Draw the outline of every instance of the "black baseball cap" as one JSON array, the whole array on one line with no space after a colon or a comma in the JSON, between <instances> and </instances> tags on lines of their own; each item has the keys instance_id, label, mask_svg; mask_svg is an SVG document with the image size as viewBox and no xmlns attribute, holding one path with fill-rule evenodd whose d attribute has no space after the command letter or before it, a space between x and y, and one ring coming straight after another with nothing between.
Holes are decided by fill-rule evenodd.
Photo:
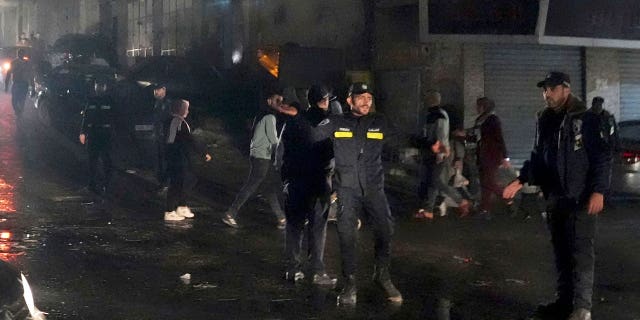
<instances>
[{"instance_id":1,"label":"black baseball cap","mask_svg":"<svg viewBox=\"0 0 640 320\"><path fill-rule=\"evenodd\" d=\"M330 101L335 99L337 97L333 95L333 94L329 88L323 85L312 85L309 90L307 95L307 99L309 103L313 104L317 103L323 99L328 98L329 98Z\"/></svg>"},{"instance_id":2,"label":"black baseball cap","mask_svg":"<svg viewBox=\"0 0 640 320\"><path fill-rule=\"evenodd\" d=\"M358 82L354 83L349 87L348 96L357 95L361 94L368 93L373 95L374 93L372 89L368 84L361 82Z\"/></svg>"},{"instance_id":3,"label":"black baseball cap","mask_svg":"<svg viewBox=\"0 0 640 320\"><path fill-rule=\"evenodd\" d=\"M154 90L162 88L166 88L166 84L163 82L156 82L158 83L153 83L150 85L148 86L153 90Z\"/></svg>"},{"instance_id":4,"label":"black baseball cap","mask_svg":"<svg viewBox=\"0 0 640 320\"><path fill-rule=\"evenodd\" d=\"M545 79L537 83L537 87L541 88L544 87L554 87L558 85L563 85L570 88L570 76L565 73L557 71L551 71L546 75Z\"/></svg>"}]
</instances>

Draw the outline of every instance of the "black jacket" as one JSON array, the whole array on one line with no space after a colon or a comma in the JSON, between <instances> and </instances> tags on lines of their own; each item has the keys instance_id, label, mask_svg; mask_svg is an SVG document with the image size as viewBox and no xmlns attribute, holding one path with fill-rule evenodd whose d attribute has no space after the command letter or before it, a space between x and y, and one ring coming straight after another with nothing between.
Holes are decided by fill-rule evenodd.
<instances>
[{"instance_id":1,"label":"black jacket","mask_svg":"<svg viewBox=\"0 0 640 320\"><path fill-rule=\"evenodd\" d=\"M164 126L165 130L164 134L166 146L165 156L166 158L169 170L183 169L190 167L190 157L192 154L201 155L205 155L207 152L206 147L196 141L191 133L191 129L186 121L181 117L173 114L172 117L165 120Z\"/></svg>"},{"instance_id":2,"label":"black jacket","mask_svg":"<svg viewBox=\"0 0 640 320\"><path fill-rule=\"evenodd\" d=\"M114 113L114 101L110 96L104 95L106 96L92 96L88 97L83 113L83 117L81 127L81 134L86 134L89 140L104 139L109 139L113 131Z\"/></svg>"},{"instance_id":3,"label":"black jacket","mask_svg":"<svg viewBox=\"0 0 640 320\"><path fill-rule=\"evenodd\" d=\"M332 169L333 149L332 142L329 138L319 141L313 140L312 129L328 116L320 108L312 107L305 112L301 113L289 119L286 124L281 140L284 150L282 170L281 173L283 181L298 180L304 180L312 183L316 182L320 185L324 185L326 178L330 173Z\"/></svg>"},{"instance_id":4,"label":"black jacket","mask_svg":"<svg viewBox=\"0 0 640 320\"><path fill-rule=\"evenodd\" d=\"M315 139L320 140L330 137L333 141L333 147L335 159L335 178L338 189L347 188L361 192L365 195L368 191L381 190L384 186L384 173L381 156L384 144L389 142L398 143L399 133L386 119L383 115L376 113L370 113L364 116L357 117L349 113L344 115L333 115L321 122L314 132Z\"/></svg>"},{"instance_id":5,"label":"black jacket","mask_svg":"<svg viewBox=\"0 0 640 320\"><path fill-rule=\"evenodd\" d=\"M597 115L586 111L584 104L577 98L570 96L560 113L548 107L539 113L536 128L536 138L530 161L526 161L519 178L522 183L528 182L541 187L546 196L552 195L561 197L565 197L582 202L586 201L591 194L595 192L606 194L609 188L611 171L611 154L608 146L602 137L600 119ZM552 124L554 117L562 117L558 126ZM555 159L555 163L550 163L550 159Z\"/></svg>"}]
</instances>

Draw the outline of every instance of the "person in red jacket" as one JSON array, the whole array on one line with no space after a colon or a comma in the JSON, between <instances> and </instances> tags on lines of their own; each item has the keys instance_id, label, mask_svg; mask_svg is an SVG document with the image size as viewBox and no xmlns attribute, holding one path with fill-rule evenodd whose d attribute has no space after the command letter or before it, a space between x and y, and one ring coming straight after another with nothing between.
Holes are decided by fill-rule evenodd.
<instances>
[{"instance_id":1,"label":"person in red jacket","mask_svg":"<svg viewBox=\"0 0 640 320\"><path fill-rule=\"evenodd\" d=\"M474 134L477 140L477 160L481 190L480 213L486 215L490 214L494 197L502 198L502 188L497 182L496 176L499 168L510 166L507 156L506 146L504 140L500 120L494 112L495 104L492 100L486 97L477 99L476 106L478 115L475 121L474 130Z\"/></svg>"}]
</instances>

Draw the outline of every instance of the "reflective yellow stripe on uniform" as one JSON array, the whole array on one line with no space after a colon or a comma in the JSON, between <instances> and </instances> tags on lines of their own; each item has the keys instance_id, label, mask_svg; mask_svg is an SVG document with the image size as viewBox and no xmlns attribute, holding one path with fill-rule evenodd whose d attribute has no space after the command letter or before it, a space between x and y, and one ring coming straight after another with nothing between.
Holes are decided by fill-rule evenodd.
<instances>
[{"instance_id":1,"label":"reflective yellow stripe on uniform","mask_svg":"<svg viewBox=\"0 0 640 320\"><path fill-rule=\"evenodd\" d=\"M334 131L334 137L337 138L353 138L353 132L340 131L336 131L335 133Z\"/></svg>"},{"instance_id":2,"label":"reflective yellow stripe on uniform","mask_svg":"<svg viewBox=\"0 0 640 320\"><path fill-rule=\"evenodd\" d=\"M370 139L375 139L382 140L384 137L382 132L367 132L367 138Z\"/></svg>"}]
</instances>

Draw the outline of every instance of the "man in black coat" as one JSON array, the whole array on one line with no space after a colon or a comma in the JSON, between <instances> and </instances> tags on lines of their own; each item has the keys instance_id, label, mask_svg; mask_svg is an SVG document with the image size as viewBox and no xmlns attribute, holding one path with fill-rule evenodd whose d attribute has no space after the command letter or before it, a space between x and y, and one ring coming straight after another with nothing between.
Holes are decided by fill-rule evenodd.
<instances>
[{"instance_id":1,"label":"man in black coat","mask_svg":"<svg viewBox=\"0 0 640 320\"><path fill-rule=\"evenodd\" d=\"M298 114L287 120L280 144L284 146L283 163L281 173L283 182L286 187L286 198L285 202L286 226L285 257L287 266L285 278L295 282L305 277L302 268L306 256L301 254L302 236L307 220L309 233L308 239L309 247L310 270L313 275L312 282L319 285L335 285L336 280L328 276L325 270L323 259L330 195L332 190L331 179L333 156L332 142L329 138L319 141L313 141L312 129L328 116L331 93L325 86L312 86L307 97L311 107L305 111L300 110L300 105L296 98L285 96L283 104L294 106L299 110Z\"/></svg>"},{"instance_id":2,"label":"man in black coat","mask_svg":"<svg viewBox=\"0 0 640 320\"><path fill-rule=\"evenodd\" d=\"M540 186L547 201L547 220L551 235L558 275L557 292L558 300L550 304L539 307L535 315L536 319L546 319L552 317L573 320L590 320L593 294L595 254L594 249L597 217L604 207L604 195L609 190L611 163L611 155L608 144L604 141L599 116L586 111L584 103L571 94L570 77L562 72L551 72L539 84L548 107L538 114L536 138L531 158L524 166L519 177L506 187L503 193L503 198L512 199L525 182Z\"/></svg>"}]
</instances>

